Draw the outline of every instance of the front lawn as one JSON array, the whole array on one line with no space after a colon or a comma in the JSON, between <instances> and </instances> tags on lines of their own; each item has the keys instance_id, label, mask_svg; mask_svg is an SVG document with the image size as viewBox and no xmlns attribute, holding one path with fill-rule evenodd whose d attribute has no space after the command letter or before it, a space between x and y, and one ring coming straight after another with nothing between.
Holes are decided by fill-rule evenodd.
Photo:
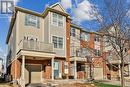
<instances>
[{"instance_id":1,"label":"front lawn","mask_svg":"<svg viewBox=\"0 0 130 87\"><path fill-rule=\"evenodd\" d=\"M119 86L113 85L101 83L94 83L96 87L121 87Z\"/></svg>"}]
</instances>

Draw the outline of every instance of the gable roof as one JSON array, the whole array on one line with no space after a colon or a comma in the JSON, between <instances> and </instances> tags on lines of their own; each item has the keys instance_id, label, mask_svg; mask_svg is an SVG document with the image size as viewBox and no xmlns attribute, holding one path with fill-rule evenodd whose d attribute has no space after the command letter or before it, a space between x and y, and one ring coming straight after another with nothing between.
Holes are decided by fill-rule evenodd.
<instances>
[{"instance_id":1,"label":"gable roof","mask_svg":"<svg viewBox=\"0 0 130 87\"><path fill-rule=\"evenodd\" d=\"M55 8L53 7L59 6L63 12L67 13L62 5L58 2L50 6L50 8Z\"/></svg>"},{"instance_id":2,"label":"gable roof","mask_svg":"<svg viewBox=\"0 0 130 87\"><path fill-rule=\"evenodd\" d=\"M55 4L49 7L47 7L43 13L39 13L31 10L20 7L16 6L15 9L15 11L12 16L9 28L6 40L6 45L8 43L10 36L12 32L13 26L15 22L17 13L19 11L25 13L31 14L36 16L45 18L49 11L52 12L54 12L62 15L68 18L69 20L70 18L70 17L68 13L65 12L67 11L63 12L59 11L55 9L52 8L58 5L59 5L62 10L64 10L63 6L62 6L58 3Z\"/></svg>"}]
</instances>

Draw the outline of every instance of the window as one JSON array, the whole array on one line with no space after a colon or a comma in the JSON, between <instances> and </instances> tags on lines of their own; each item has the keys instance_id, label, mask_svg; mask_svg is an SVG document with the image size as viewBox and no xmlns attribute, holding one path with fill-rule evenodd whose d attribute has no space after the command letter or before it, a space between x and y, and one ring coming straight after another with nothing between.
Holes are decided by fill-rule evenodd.
<instances>
[{"instance_id":1,"label":"window","mask_svg":"<svg viewBox=\"0 0 130 87\"><path fill-rule=\"evenodd\" d=\"M88 51L88 49L86 48L82 48L82 55L87 55Z\"/></svg>"},{"instance_id":2,"label":"window","mask_svg":"<svg viewBox=\"0 0 130 87\"><path fill-rule=\"evenodd\" d=\"M104 39L105 37L105 42L109 42L110 38L111 37L105 36Z\"/></svg>"},{"instance_id":3,"label":"window","mask_svg":"<svg viewBox=\"0 0 130 87\"><path fill-rule=\"evenodd\" d=\"M95 49L95 56L100 56L101 54L100 55L100 50Z\"/></svg>"},{"instance_id":4,"label":"window","mask_svg":"<svg viewBox=\"0 0 130 87\"><path fill-rule=\"evenodd\" d=\"M81 56L81 54L80 50L76 50L76 56L79 57Z\"/></svg>"},{"instance_id":5,"label":"window","mask_svg":"<svg viewBox=\"0 0 130 87\"><path fill-rule=\"evenodd\" d=\"M39 28L40 26L40 22L39 24L40 20L39 22L39 17L29 14L26 14L25 19L25 25L27 26L31 26Z\"/></svg>"},{"instance_id":6,"label":"window","mask_svg":"<svg viewBox=\"0 0 130 87\"><path fill-rule=\"evenodd\" d=\"M75 29L73 28L71 28L71 31L70 36L76 37L75 36Z\"/></svg>"},{"instance_id":7,"label":"window","mask_svg":"<svg viewBox=\"0 0 130 87\"><path fill-rule=\"evenodd\" d=\"M53 36L53 40L54 48L63 48L63 38L59 37Z\"/></svg>"},{"instance_id":8,"label":"window","mask_svg":"<svg viewBox=\"0 0 130 87\"><path fill-rule=\"evenodd\" d=\"M83 33L85 32L81 33L81 39L85 41L89 41L89 34L87 33Z\"/></svg>"},{"instance_id":9,"label":"window","mask_svg":"<svg viewBox=\"0 0 130 87\"><path fill-rule=\"evenodd\" d=\"M52 24L56 26L63 27L63 16L59 14L53 13L52 16L53 20L52 18Z\"/></svg>"},{"instance_id":10,"label":"window","mask_svg":"<svg viewBox=\"0 0 130 87\"><path fill-rule=\"evenodd\" d=\"M94 40L98 42L100 41L100 39L98 35L95 35L95 36Z\"/></svg>"}]
</instances>

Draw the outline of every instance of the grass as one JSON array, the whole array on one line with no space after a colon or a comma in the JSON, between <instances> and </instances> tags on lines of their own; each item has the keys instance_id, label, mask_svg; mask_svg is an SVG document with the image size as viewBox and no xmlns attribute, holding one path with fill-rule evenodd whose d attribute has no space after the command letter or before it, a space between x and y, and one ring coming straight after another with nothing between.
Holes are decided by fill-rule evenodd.
<instances>
[{"instance_id":1,"label":"grass","mask_svg":"<svg viewBox=\"0 0 130 87\"><path fill-rule=\"evenodd\" d=\"M119 86L113 85L101 83L93 83L97 86L95 87L121 87Z\"/></svg>"}]
</instances>

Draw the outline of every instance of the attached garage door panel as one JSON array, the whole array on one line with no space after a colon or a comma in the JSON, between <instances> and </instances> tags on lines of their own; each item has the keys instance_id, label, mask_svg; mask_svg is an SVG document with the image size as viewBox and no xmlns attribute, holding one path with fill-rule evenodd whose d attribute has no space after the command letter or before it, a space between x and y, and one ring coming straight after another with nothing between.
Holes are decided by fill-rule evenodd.
<instances>
[{"instance_id":1,"label":"attached garage door panel","mask_svg":"<svg viewBox=\"0 0 130 87\"><path fill-rule=\"evenodd\" d=\"M31 83L40 83L41 81L41 65L26 65L26 70L25 75L26 73L25 77L26 75L25 79L26 77L26 82Z\"/></svg>"}]
</instances>

